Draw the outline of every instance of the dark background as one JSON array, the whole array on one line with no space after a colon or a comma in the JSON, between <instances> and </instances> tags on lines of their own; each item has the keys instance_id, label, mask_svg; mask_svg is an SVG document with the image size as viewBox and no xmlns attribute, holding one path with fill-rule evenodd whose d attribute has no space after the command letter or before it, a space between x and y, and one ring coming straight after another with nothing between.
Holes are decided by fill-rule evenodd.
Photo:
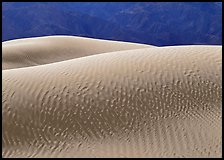
<instances>
[{"instance_id":1,"label":"dark background","mask_svg":"<svg viewBox=\"0 0 224 160\"><path fill-rule=\"evenodd\" d=\"M136 42L160 46L175 45L208 44L222 45L222 2L115 2L67 2L65 3L59 2L4 2L2 4L2 41L10 40L14 39L50 35L72 35L113 40L119 40L131 42Z\"/></svg>"}]
</instances>

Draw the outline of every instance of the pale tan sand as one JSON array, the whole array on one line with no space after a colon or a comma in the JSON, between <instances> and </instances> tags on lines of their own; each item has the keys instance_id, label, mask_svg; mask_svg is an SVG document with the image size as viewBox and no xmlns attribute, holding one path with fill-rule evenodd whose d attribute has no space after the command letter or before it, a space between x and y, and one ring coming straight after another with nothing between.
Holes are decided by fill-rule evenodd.
<instances>
[{"instance_id":1,"label":"pale tan sand","mask_svg":"<svg viewBox=\"0 0 224 160\"><path fill-rule=\"evenodd\" d=\"M2 153L3 157L221 157L221 143L222 139L221 122L221 108L222 97L221 90L222 86L221 82L222 46L182 46L180 47L160 47L106 53L49 64L17 69L3 70L2 111L3 118L2 143L3 149Z\"/></svg>"},{"instance_id":2,"label":"pale tan sand","mask_svg":"<svg viewBox=\"0 0 224 160\"><path fill-rule=\"evenodd\" d=\"M103 40L97 39L88 38L71 36L47 36L43 37L20 39L8 41L2 43L2 56L3 60L2 65L3 69L9 69L25 67L40 65L55 62L92 55L101 53L126 50L144 48L153 47L155 46L141 44L124 42Z\"/></svg>"}]
</instances>

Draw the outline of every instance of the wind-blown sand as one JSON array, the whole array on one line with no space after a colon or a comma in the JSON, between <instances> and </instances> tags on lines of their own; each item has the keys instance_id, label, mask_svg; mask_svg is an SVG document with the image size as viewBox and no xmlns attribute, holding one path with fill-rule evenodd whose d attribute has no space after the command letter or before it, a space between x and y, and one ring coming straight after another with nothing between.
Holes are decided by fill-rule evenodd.
<instances>
[{"instance_id":1,"label":"wind-blown sand","mask_svg":"<svg viewBox=\"0 0 224 160\"><path fill-rule=\"evenodd\" d=\"M113 41L95 39L71 36L48 36L44 37L34 38L30 38L15 40L7 41L2 43L2 48L3 56L2 54L3 62L3 69L9 69L25 67L40 65L45 64L67 60L86 56L115 51L129 50L134 49L153 47L155 46L141 44Z\"/></svg>"},{"instance_id":2,"label":"wind-blown sand","mask_svg":"<svg viewBox=\"0 0 224 160\"><path fill-rule=\"evenodd\" d=\"M49 48L49 61L42 62L45 53L39 52L41 56L37 66L33 66L33 62L27 63L20 59L9 62L13 57L8 56L10 50L14 50L13 56L17 55L15 42L10 48L6 41L3 45L3 63L5 68L2 72L3 78L2 101L3 106L2 110L3 122L2 137L3 157L221 157L222 146L221 148L222 139L221 122L222 118L221 109L222 96L221 92L222 86L221 80L222 46L187 46L157 47L139 46L140 50L134 43L121 52L113 42L114 47L103 50L104 45L99 45L98 52L90 52L95 47L83 46L90 56L77 58L72 53L72 48L69 56L57 52L60 57L54 57ZM64 61L53 63L55 59ZM32 55L36 61L38 55ZM74 59L66 60L70 56ZM26 46L24 50L30 50ZM18 54L22 54L22 48ZM36 53L31 50L29 53Z\"/></svg>"}]
</instances>

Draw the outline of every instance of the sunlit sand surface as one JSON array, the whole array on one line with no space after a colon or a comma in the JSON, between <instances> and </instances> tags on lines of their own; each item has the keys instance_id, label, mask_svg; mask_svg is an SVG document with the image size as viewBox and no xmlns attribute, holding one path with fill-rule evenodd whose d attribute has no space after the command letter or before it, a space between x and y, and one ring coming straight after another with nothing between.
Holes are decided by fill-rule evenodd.
<instances>
[{"instance_id":1,"label":"sunlit sand surface","mask_svg":"<svg viewBox=\"0 0 224 160\"><path fill-rule=\"evenodd\" d=\"M2 117L2 139L2 157L222 157L222 134L221 127L222 116L221 111L222 96L221 92L222 88L222 46L178 46L160 47L130 43L73 37L56 36L52 37L36 38L3 42L3 62Z\"/></svg>"}]
</instances>

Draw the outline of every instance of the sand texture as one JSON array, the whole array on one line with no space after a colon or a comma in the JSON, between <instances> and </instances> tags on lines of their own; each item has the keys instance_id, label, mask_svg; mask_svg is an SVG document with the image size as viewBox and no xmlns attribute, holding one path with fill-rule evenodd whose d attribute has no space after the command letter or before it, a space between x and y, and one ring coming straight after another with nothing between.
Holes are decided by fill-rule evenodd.
<instances>
[{"instance_id":1,"label":"sand texture","mask_svg":"<svg viewBox=\"0 0 224 160\"><path fill-rule=\"evenodd\" d=\"M50 42L50 49L45 52L41 50L49 45L42 44L42 39L45 43L45 38L40 38L40 50L34 44L34 39L29 44L21 44L23 40L16 41L3 43L3 66L2 113L3 119L2 138L2 157L218 157L222 156L221 106L222 98L221 90L222 86L222 46L186 46L152 47L145 45L111 42L105 41L105 45L101 45L101 41L88 41L91 45L76 46L76 42L80 45L84 43L82 38L74 38L74 44L69 44L70 48L63 48L64 41L53 50ZM23 43L29 43L27 38Z\"/></svg>"},{"instance_id":2,"label":"sand texture","mask_svg":"<svg viewBox=\"0 0 224 160\"><path fill-rule=\"evenodd\" d=\"M40 65L45 64L67 60L86 56L115 51L129 50L134 49L154 47L155 46L141 44L113 41L95 39L71 36L47 36L45 37L34 38L30 38L15 40L7 41L2 43L2 52L3 64L2 62L3 69L9 69L25 67Z\"/></svg>"}]
</instances>

